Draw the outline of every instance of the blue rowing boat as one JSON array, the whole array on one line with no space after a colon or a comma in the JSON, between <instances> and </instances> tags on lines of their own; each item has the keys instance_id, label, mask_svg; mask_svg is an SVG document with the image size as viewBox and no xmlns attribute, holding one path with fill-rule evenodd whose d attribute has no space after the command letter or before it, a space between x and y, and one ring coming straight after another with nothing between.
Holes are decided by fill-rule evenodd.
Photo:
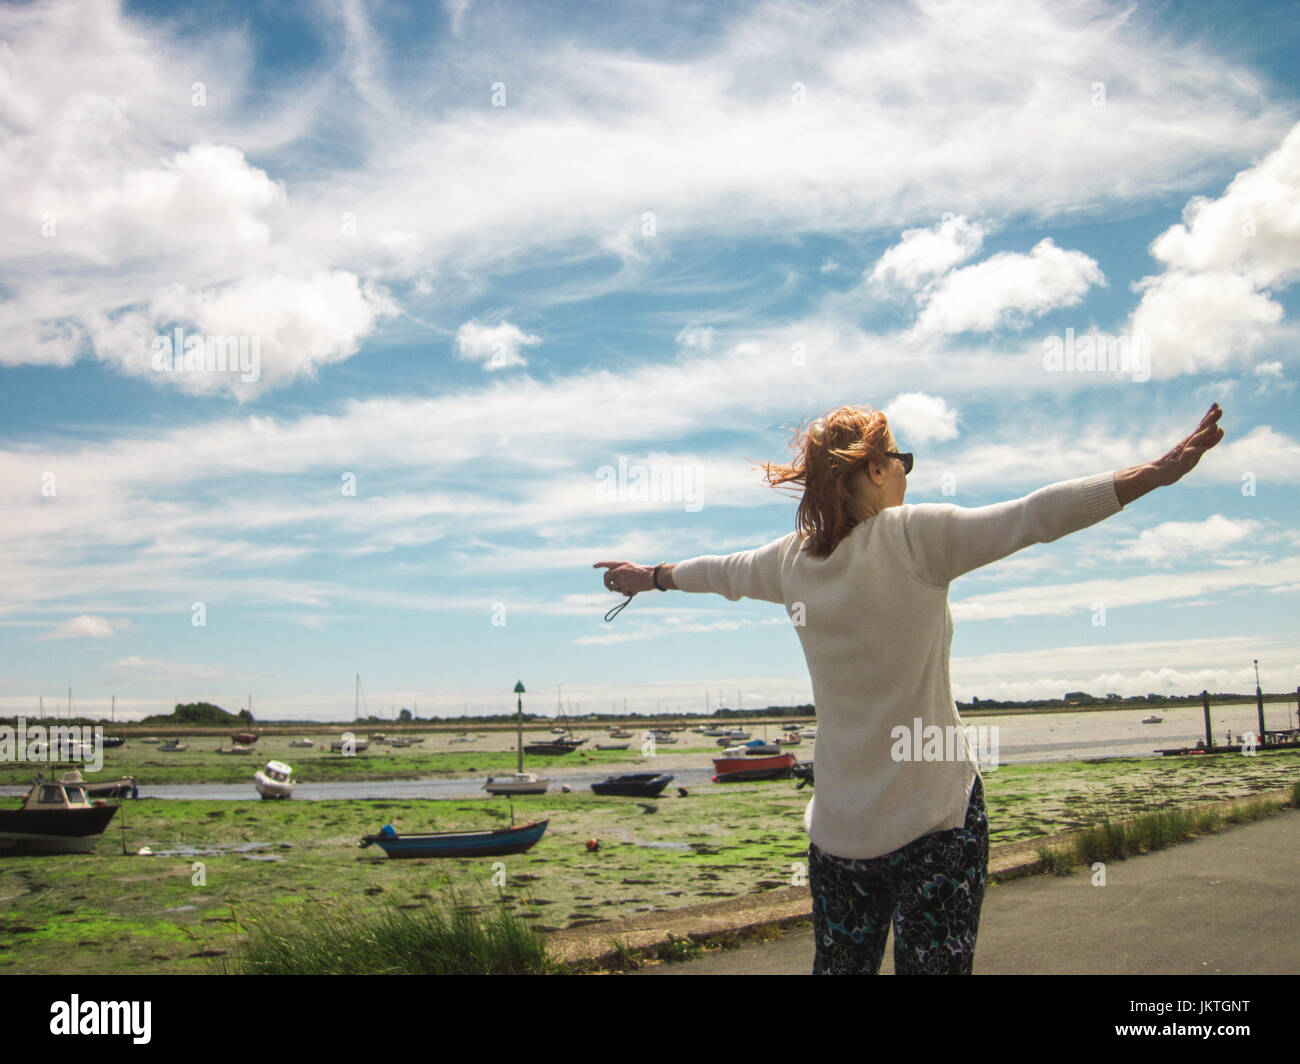
<instances>
[{"instance_id":1,"label":"blue rowing boat","mask_svg":"<svg viewBox=\"0 0 1300 1064\"><path fill-rule=\"evenodd\" d=\"M445 832L403 835L396 832L391 824L384 826L378 834L365 836L359 844L363 848L377 843L390 858L410 858L498 856L525 852L538 842L546 830L550 820L543 820L522 826L470 832Z\"/></svg>"}]
</instances>

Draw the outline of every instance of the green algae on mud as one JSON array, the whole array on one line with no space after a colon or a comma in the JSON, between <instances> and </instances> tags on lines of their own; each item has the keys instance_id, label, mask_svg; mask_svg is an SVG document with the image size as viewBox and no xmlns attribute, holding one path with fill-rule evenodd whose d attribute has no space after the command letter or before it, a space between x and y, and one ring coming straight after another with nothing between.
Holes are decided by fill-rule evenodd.
<instances>
[{"instance_id":1,"label":"green algae on mud","mask_svg":"<svg viewBox=\"0 0 1300 1064\"><path fill-rule=\"evenodd\" d=\"M410 904L455 890L501 896L540 930L574 927L657 909L672 909L801 883L807 847L801 817L809 795L786 780L697 790L689 796L644 800L600 797L584 792L498 799L439 800L219 801L145 799L125 803L126 829L119 813L93 855L0 859L0 972L204 973L232 955L250 912L286 910L301 904ZM1299 752L1279 751L1250 758L1235 756L1012 765L984 774L992 843L1016 841L1162 808L1248 795L1290 784L1300 778ZM551 827L530 852L497 859L392 860L357 847L360 838L391 822L398 831L465 830L507 825L512 809L516 823L549 817ZM122 856L123 846L131 855L146 845L160 856Z\"/></svg>"}]
</instances>

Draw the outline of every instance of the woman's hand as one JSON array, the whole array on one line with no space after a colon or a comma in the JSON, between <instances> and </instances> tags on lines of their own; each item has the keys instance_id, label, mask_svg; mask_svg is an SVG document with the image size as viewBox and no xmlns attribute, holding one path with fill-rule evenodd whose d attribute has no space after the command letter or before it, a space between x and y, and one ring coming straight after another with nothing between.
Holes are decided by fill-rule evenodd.
<instances>
[{"instance_id":1,"label":"woman's hand","mask_svg":"<svg viewBox=\"0 0 1300 1064\"><path fill-rule=\"evenodd\" d=\"M643 566L628 562L602 561L594 564L593 568L606 567L608 571L604 576L604 583L608 589L630 596L640 592L654 589L654 567Z\"/></svg>"},{"instance_id":2,"label":"woman's hand","mask_svg":"<svg viewBox=\"0 0 1300 1064\"><path fill-rule=\"evenodd\" d=\"M1223 429L1216 424L1222 415L1222 409L1215 402L1194 431L1155 463L1157 483L1162 487L1175 483L1193 469L1204 452L1216 445L1223 437Z\"/></svg>"},{"instance_id":3,"label":"woman's hand","mask_svg":"<svg viewBox=\"0 0 1300 1064\"><path fill-rule=\"evenodd\" d=\"M1141 466L1137 466L1117 472L1114 477L1114 485L1119 504L1124 506L1158 487L1174 484L1194 468L1203 454L1223 438L1223 429L1217 425L1223 410L1215 403L1192 433L1161 458Z\"/></svg>"}]
</instances>

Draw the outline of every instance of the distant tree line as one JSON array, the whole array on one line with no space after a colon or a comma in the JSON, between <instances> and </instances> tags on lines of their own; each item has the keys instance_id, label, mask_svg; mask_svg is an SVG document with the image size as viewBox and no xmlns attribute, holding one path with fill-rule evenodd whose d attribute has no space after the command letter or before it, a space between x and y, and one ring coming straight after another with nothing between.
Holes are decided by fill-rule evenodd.
<instances>
[{"instance_id":1,"label":"distant tree line","mask_svg":"<svg viewBox=\"0 0 1300 1064\"><path fill-rule=\"evenodd\" d=\"M243 709L233 714L215 705L203 701L189 704L177 704L171 714L159 714L144 718L140 723L149 724L178 724L223 726L228 724L251 723L255 720L249 710Z\"/></svg>"}]
</instances>

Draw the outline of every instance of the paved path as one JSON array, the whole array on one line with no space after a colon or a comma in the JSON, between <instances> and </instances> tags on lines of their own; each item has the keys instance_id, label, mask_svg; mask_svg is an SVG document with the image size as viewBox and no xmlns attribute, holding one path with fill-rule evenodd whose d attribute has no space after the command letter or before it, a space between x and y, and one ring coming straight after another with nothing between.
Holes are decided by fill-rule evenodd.
<instances>
[{"instance_id":1,"label":"paved path","mask_svg":"<svg viewBox=\"0 0 1300 1064\"><path fill-rule=\"evenodd\" d=\"M1106 863L1106 886L1094 886L1088 869L1065 877L1033 876L990 887L983 903L974 974L1300 974L1300 810L1282 809L1274 816L1148 855ZM659 965L633 974L809 974L815 950L811 930L790 933L772 942L715 953L687 963ZM881 974L893 974L892 933Z\"/></svg>"}]
</instances>

